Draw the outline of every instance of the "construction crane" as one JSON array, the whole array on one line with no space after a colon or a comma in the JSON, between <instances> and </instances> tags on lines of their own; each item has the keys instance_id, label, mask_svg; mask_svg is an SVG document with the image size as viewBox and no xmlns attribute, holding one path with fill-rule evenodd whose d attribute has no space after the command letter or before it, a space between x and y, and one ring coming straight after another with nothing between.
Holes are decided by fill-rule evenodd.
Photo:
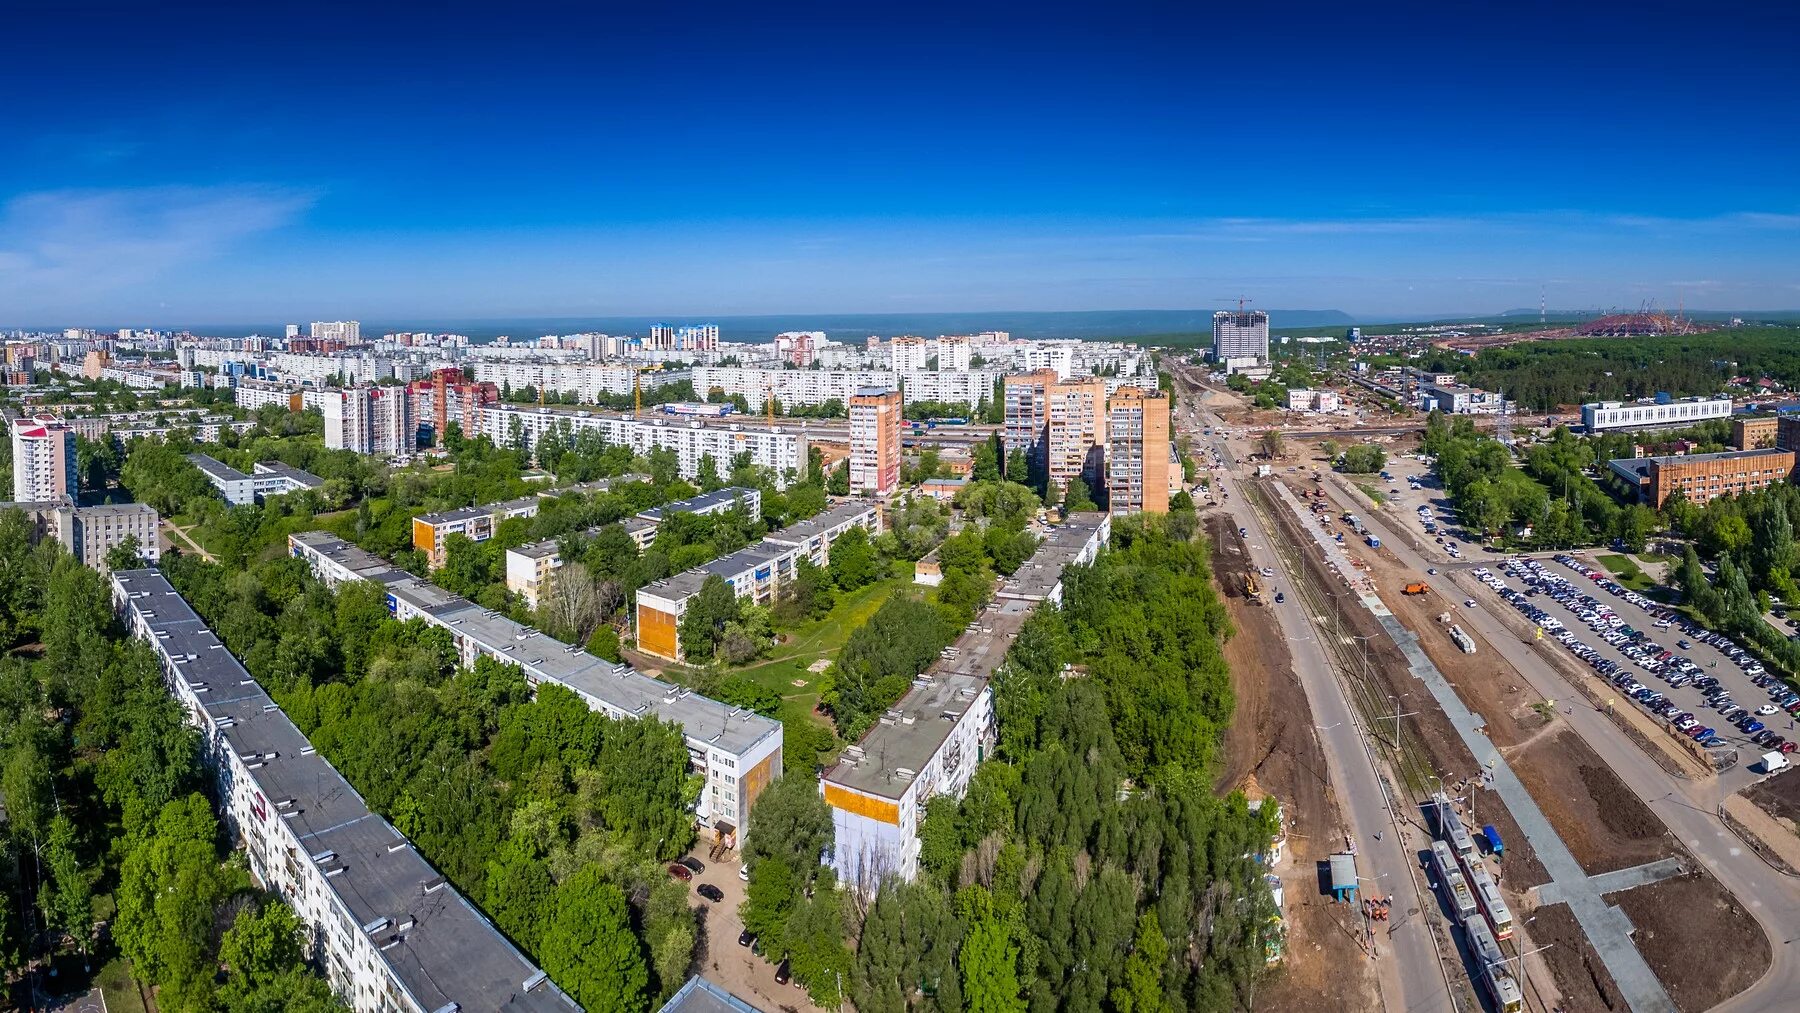
<instances>
[{"instance_id":1,"label":"construction crane","mask_svg":"<svg viewBox=\"0 0 1800 1013\"><path fill-rule=\"evenodd\" d=\"M1237 312L1241 313L1245 312L1245 306L1255 301L1241 295L1234 300L1232 297L1223 297L1218 299L1218 301L1228 303L1234 301L1238 304L1238 308Z\"/></svg>"}]
</instances>

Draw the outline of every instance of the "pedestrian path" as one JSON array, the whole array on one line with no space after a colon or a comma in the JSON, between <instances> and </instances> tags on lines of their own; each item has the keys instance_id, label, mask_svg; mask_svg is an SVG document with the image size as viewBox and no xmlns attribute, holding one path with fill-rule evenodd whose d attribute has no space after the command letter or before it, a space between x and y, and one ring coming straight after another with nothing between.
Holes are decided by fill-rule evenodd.
<instances>
[{"instance_id":1,"label":"pedestrian path","mask_svg":"<svg viewBox=\"0 0 1800 1013\"><path fill-rule=\"evenodd\" d=\"M1374 594L1359 595L1407 659L1410 670L1426 686L1476 760L1491 774L1492 787L1501 797L1551 877L1550 885L1569 907L1634 1013L1663 1013L1676 1007L1632 940L1633 927L1624 912L1604 902L1595 880L1586 874L1505 759L1485 733L1486 720L1468 708L1420 646L1415 635L1400 623ZM1314 536L1342 573L1355 573L1342 549L1309 524ZM1272 483L1278 495L1303 519L1306 511L1282 483Z\"/></svg>"},{"instance_id":2,"label":"pedestrian path","mask_svg":"<svg viewBox=\"0 0 1800 1013\"><path fill-rule=\"evenodd\" d=\"M1594 892L1602 896L1654 883L1686 872L1686 868L1679 858L1671 857L1660 860L1590 877L1587 884ZM1537 888L1540 903L1549 904L1563 902L1565 898L1559 884L1553 882Z\"/></svg>"}]
</instances>

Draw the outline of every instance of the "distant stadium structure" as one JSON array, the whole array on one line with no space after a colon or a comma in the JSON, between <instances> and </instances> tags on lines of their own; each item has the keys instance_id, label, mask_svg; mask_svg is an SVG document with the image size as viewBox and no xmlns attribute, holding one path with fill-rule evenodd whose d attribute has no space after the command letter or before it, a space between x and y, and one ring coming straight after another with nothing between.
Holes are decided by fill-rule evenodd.
<instances>
[{"instance_id":1,"label":"distant stadium structure","mask_svg":"<svg viewBox=\"0 0 1800 1013\"><path fill-rule=\"evenodd\" d=\"M1576 328L1575 333L1582 336L1609 337L1680 335L1696 333L1701 329L1679 312L1674 314L1650 310L1636 312L1602 315Z\"/></svg>"}]
</instances>

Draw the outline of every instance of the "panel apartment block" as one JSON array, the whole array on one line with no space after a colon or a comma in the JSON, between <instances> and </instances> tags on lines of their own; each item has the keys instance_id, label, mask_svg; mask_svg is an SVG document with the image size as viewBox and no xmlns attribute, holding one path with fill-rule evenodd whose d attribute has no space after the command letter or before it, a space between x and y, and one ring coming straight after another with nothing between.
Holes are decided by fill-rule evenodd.
<instances>
[{"instance_id":1,"label":"panel apartment block","mask_svg":"<svg viewBox=\"0 0 1800 1013\"><path fill-rule=\"evenodd\" d=\"M1091 561L1110 537L1110 516L1088 511L1072 515L1066 523L1050 530L1028 561L1004 583L994 599L859 742L846 748L838 763L821 776L821 792L832 813L834 832L832 863L841 881L867 896L887 877L915 878L920 848L918 825L928 801L937 795L963 796L975 769L993 747L996 732L990 681L1032 611L1045 602L1060 606L1063 567Z\"/></svg>"},{"instance_id":2,"label":"panel apartment block","mask_svg":"<svg viewBox=\"0 0 1800 1013\"><path fill-rule=\"evenodd\" d=\"M569 434L596 431L607 444L629 447L635 454L646 455L659 447L674 451L682 478L697 478L703 457L711 456L722 475L740 453L749 453L751 463L771 469L780 488L805 475L808 464L808 441L802 428L730 420L633 415L550 407L523 408L492 404L481 409L481 432L498 445L509 446L515 433L528 451L535 447L539 436L553 428Z\"/></svg>"},{"instance_id":3,"label":"panel apartment block","mask_svg":"<svg viewBox=\"0 0 1800 1013\"><path fill-rule=\"evenodd\" d=\"M617 719L654 717L682 728L693 769L704 774L706 783L695 814L698 822L716 837L731 841L740 836L749 810L759 792L781 774L782 725L777 721L694 694L686 688L652 679L622 664L611 663L477 605L396 568L369 553L322 531L289 535L290 554L306 561L319 578L333 588L349 580L367 580L384 586L389 611L401 622L416 618L450 632L463 666L483 656L520 666L530 686L551 682L575 692L590 708Z\"/></svg>"},{"instance_id":4,"label":"panel apartment block","mask_svg":"<svg viewBox=\"0 0 1800 1013\"><path fill-rule=\"evenodd\" d=\"M242 848L259 883L282 896L309 929L309 955L318 961L335 990L359 1011L431 1013L480 1010L567 1013L579 1008L524 956L387 821L370 811L357 791L329 764L156 569L119 571L112 578L114 603L132 634L154 649L168 687L202 734L204 759L213 773L224 823Z\"/></svg>"},{"instance_id":5,"label":"panel apartment block","mask_svg":"<svg viewBox=\"0 0 1800 1013\"><path fill-rule=\"evenodd\" d=\"M710 576L720 576L738 597L760 605L772 602L782 586L793 579L802 557L819 566L826 564L831 544L851 527L862 527L873 537L881 533L881 512L874 503L850 500L831 508L814 517L767 536L761 542L694 568L650 584L637 591L635 616L638 648L647 653L677 661L683 660L677 633L688 604Z\"/></svg>"}]
</instances>

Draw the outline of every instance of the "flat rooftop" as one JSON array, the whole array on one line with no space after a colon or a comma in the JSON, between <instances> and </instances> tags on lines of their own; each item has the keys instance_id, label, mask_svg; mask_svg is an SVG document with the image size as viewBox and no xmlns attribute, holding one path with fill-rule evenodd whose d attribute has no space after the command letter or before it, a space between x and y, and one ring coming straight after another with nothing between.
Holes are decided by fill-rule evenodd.
<instances>
[{"instance_id":1,"label":"flat rooftop","mask_svg":"<svg viewBox=\"0 0 1800 1013\"><path fill-rule=\"evenodd\" d=\"M480 507L466 507L435 513L422 515L414 519L423 522L434 527L449 523L461 521L489 515L491 511Z\"/></svg>"},{"instance_id":2,"label":"flat rooftop","mask_svg":"<svg viewBox=\"0 0 1800 1013\"><path fill-rule=\"evenodd\" d=\"M208 455L199 453L190 453L186 459L215 481L224 482L247 481L250 476L227 465Z\"/></svg>"},{"instance_id":3,"label":"flat rooftop","mask_svg":"<svg viewBox=\"0 0 1800 1013\"><path fill-rule=\"evenodd\" d=\"M673 600L680 600L697 593L708 577L715 574L728 580L732 577L770 562L791 550L787 545L758 543L648 585L644 589L657 596Z\"/></svg>"},{"instance_id":4,"label":"flat rooftop","mask_svg":"<svg viewBox=\"0 0 1800 1013\"><path fill-rule=\"evenodd\" d=\"M674 416L646 413L634 416L631 412L601 411L563 406L524 406L492 404L482 406L487 411L534 413L585 418L604 418L662 428L681 429L715 429L727 431L785 433L802 437L805 432L804 425L791 425L778 422L772 426L746 416Z\"/></svg>"},{"instance_id":5,"label":"flat rooftop","mask_svg":"<svg viewBox=\"0 0 1800 1013\"><path fill-rule=\"evenodd\" d=\"M657 1013L762 1013L758 1008L702 976L697 975L690 978Z\"/></svg>"},{"instance_id":6,"label":"flat rooftop","mask_svg":"<svg viewBox=\"0 0 1800 1013\"><path fill-rule=\"evenodd\" d=\"M156 569L115 572L114 578L130 596L129 606L150 630L155 647L174 662L180 677L196 692L208 723L248 765L256 788L318 865L330 872L324 882L360 926L377 940L381 958L424 1008L440 1009L454 1003L467 1010L566 1011L578 1008L522 955L385 820L370 811L357 791L324 759Z\"/></svg>"},{"instance_id":7,"label":"flat rooftop","mask_svg":"<svg viewBox=\"0 0 1800 1013\"><path fill-rule=\"evenodd\" d=\"M940 675L916 679L906 694L886 712L853 749L861 751L860 757L849 750L826 775L825 780L863 793L897 800L905 794L918 774L944 744L965 712L974 705L989 681L984 677L961 675Z\"/></svg>"},{"instance_id":8,"label":"flat rooftop","mask_svg":"<svg viewBox=\"0 0 1800 1013\"><path fill-rule=\"evenodd\" d=\"M1610 469L1628 480L1647 479L1650 465L1664 466L1684 463L1689 464L1736 460L1743 460L1787 454L1792 452L1771 448L1694 454L1612 459L1608 463Z\"/></svg>"},{"instance_id":9,"label":"flat rooftop","mask_svg":"<svg viewBox=\"0 0 1800 1013\"><path fill-rule=\"evenodd\" d=\"M607 491L616 486L636 482L652 482L652 476L638 473L629 473L621 475L539 491L538 497L551 497L572 492L586 494L592 494Z\"/></svg>"},{"instance_id":10,"label":"flat rooftop","mask_svg":"<svg viewBox=\"0 0 1800 1013\"><path fill-rule=\"evenodd\" d=\"M741 487L726 487L640 512L637 516L648 520L659 521L666 515L674 513L695 512L712 509L729 509L731 505L741 499L747 502L752 498L760 495L757 490Z\"/></svg>"},{"instance_id":11,"label":"flat rooftop","mask_svg":"<svg viewBox=\"0 0 1800 1013\"><path fill-rule=\"evenodd\" d=\"M423 579L400 570L326 532L312 532L292 537L350 568L362 578L384 584L389 594L461 636L471 639L488 653L530 669L538 677L559 683L614 712L631 716L651 716L677 724L689 738L738 755L782 729L778 721L695 694L686 688L645 676L626 665L611 663L451 593Z\"/></svg>"},{"instance_id":12,"label":"flat rooftop","mask_svg":"<svg viewBox=\"0 0 1800 1013\"><path fill-rule=\"evenodd\" d=\"M278 475L307 488L322 488L323 480L305 471L278 461L258 462L254 465L254 471L258 474Z\"/></svg>"},{"instance_id":13,"label":"flat rooftop","mask_svg":"<svg viewBox=\"0 0 1800 1013\"><path fill-rule=\"evenodd\" d=\"M849 500L830 507L814 516L769 534L765 540L780 544L799 545L836 527L879 509L878 505L870 501Z\"/></svg>"},{"instance_id":14,"label":"flat rooftop","mask_svg":"<svg viewBox=\"0 0 1800 1013\"><path fill-rule=\"evenodd\" d=\"M1034 552L1004 583L996 592L999 596L1040 599L1048 597L1060 580L1064 568L1086 548L1108 515L1098 512L1083 512L1070 515L1064 522L1049 529Z\"/></svg>"}]
</instances>

